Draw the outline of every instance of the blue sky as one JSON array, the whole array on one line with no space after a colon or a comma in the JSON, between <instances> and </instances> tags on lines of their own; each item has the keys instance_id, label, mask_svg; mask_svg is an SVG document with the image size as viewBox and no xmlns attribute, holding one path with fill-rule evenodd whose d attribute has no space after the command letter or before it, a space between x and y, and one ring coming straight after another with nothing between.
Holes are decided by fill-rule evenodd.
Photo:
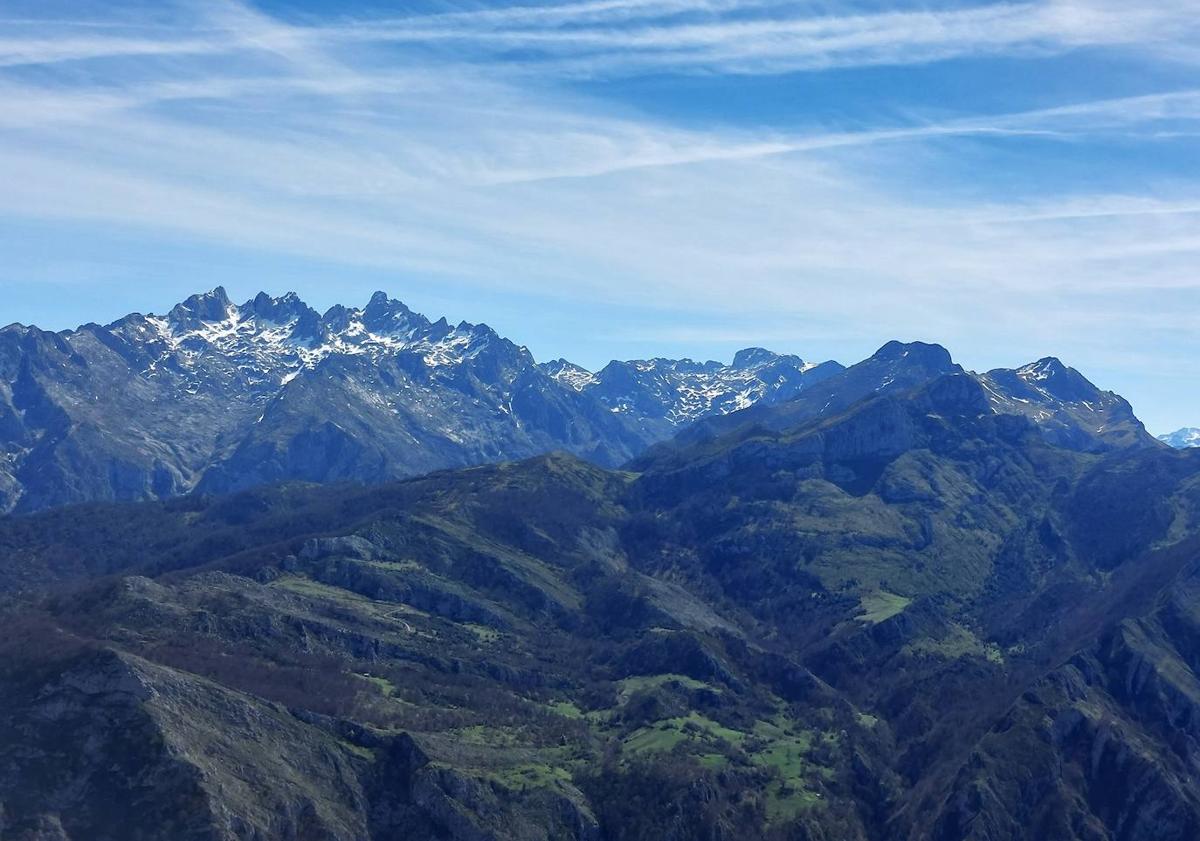
<instances>
[{"instance_id":1,"label":"blue sky","mask_svg":"<svg viewBox=\"0 0 1200 841\"><path fill-rule=\"evenodd\" d=\"M1200 422L1200 17L1190 2L1098 0L909 3L736 0L584 0L530 4L194 0L147 3L8 0L0 13L0 319L60 329L133 311L161 311L191 292L223 284L237 298L295 290L316 307L361 302L381 288L432 316L488 322L544 359L564 356L593 368L614 357L661 355L727 359L746 344L852 363L892 338L939 341L970 369L1014 366L1052 353L1129 399L1154 432Z\"/></svg>"}]
</instances>

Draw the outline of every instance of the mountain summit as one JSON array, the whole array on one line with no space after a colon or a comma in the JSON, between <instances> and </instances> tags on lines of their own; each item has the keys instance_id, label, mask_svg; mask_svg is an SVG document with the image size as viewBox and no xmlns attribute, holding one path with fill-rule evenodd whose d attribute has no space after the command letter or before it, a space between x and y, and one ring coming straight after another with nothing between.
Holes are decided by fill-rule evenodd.
<instances>
[{"instance_id":1,"label":"mountain summit","mask_svg":"<svg viewBox=\"0 0 1200 841\"><path fill-rule=\"evenodd\" d=\"M1087 451L1094 451L1146 442L1149 436L1128 402L1113 392L1101 390L1076 370L1050 356L1014 370L998 369L983 374L981 379L996 410L1004 413L1025 415L1038 424L1045 434L1064 446Z\"/></svg>"}]
</instances>

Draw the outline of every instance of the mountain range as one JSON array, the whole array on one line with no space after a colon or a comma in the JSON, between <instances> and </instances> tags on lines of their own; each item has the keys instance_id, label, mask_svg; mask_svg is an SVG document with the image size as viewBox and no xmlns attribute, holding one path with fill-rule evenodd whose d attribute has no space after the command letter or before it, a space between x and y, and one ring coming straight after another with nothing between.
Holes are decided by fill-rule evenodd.
<instances>
[{"instance_id":1,"label":"mountain range","mask_svg":"<svg viewBox=\"0 0 1200 841\"><path fill-rule=\"evenodd\" d=\"M741 352L732 365L672 360L614 363L595 375L564 362L538 365L528 351L480 324L433 322L379 292L361 309L335 306L321 316L292 293L275 299L265 294L235 306L221 288L179 303L165 316L132 314L106 326L92 324L58 334L16 324L0 331L0 510L31 511L68 502L165 498L192 491L223 492L279 479L379 481L441 469L563 450L614 467L693 419L756 402L787 398L840 368L758 350Z\"/></svg>"},{"instance_id":2,"label":"mountain range","mask_svg":"<svg viewBox=\"0 0 1200 841\"><path fill-rule=\"evenodd\" d=\"M1170 433L1157 436L1158 439L1164 443L1175 448L1187 448L1200 446L1200 428L1190 427L1185 427Z\"/></svg>"},{"instance_id":3,"label":"mountain range","mask_svg":"<svg viewBox=\"0 0 1200 841\"><path fill-rule=\"evenodd\" d=\"M712 420L711 430L754 421L753 409L787 403L786 422L838 411L869 395L902 389L931 372L962 372L938 346L889 344L869 359L848 369L833 361L816 364L754 347L737 352L731 364L662 359L613 362L594 373L561 359L547 364L485 325L432 321L379 292L362 309L336 306L321 315L292 294L274 298L264 293L236 306L220 288L180 302L164 316L132 314L108 325L88 324L72 331L52 332L17 324L0 329L0 511L29 512L74 502L165 499L189 493L228 493L260 484L290 480L379 482L446 469L562 451L614 468L699 421ZM1152 442L1124 399L1096 387L1053 358L1020 368L977 375L995 412L1024 414L1051 440L1085 452Z\"/></svg>"},{"instance_id":4,"label":"mountain range","mask_svg":"<svg viewBox=\"0 0 1200 841\"><path fill-rule=\"evenodd\" d=\"M1188 841L1200 835L1200 450L1174 450L1148 437L1126 406L1053 359L981 376L961 370L938 345L889 343L869 359L802 388L789 399L701 419L615 471L561 452L371 485L287 483L133 504L95 502L0 518L0 581L6 630L0 650L0 836L28 841L167 839L547 841L709 841L736 838L769 841L1119 841ZM661 383L675 366L657 363Z\"/></svg>"}]
</instances>

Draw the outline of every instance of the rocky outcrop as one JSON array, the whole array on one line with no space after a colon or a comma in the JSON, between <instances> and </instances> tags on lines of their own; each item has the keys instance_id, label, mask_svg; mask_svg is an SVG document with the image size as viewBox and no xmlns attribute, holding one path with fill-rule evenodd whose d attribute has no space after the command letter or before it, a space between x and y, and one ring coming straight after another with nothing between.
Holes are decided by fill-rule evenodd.
<instances>
[{"instance_id":1,"label":"rocky outcrop","mask_svg":"<svg viewBox=\"0 0 1200 841\"><path fill-rule=\"evenodd\" d=\"M1178 841L1200 837L1200 792L1193 781L1200 770L1200 683L1188 662L1196 663L1195 644L1200 628L1194 609L1195 580L1181 582L1167 603L1144 618L1127 620L1112 628L1094 645L1031 687L979 745L958 775L954 789L943 806L934 837L940 841L1031 841L1043 838L1120 841L1148 838Z\"/></svg>"},{"instance_id":2,"label":"rocky outcrop","mask_svg":"<svg viewBox=\"0 0 1200 841\"><path fill-rule=\"evenodd\" d=\"M319 837L339 841L357 841L368 837L360 776L362 761L332 737L302 724L286 711L128 655L99 651L78 656L40 684L5 685L0 760L0 790L5 803L5 817L11 833L61 831L68 838L95 841L137 841L185 837L222 840L268 838L295 841Z\"/></svg>"},{"instance_id":3,"label":"rocky outcrop","mask_svg":"<svg viewBox=\"0 0 1200 841\"><path fill-rule=\"evenodd\" d=\"M165 841L184 838L224 841L360 841L399 838L437 838L452 841L597 841L599 829L579 797L552 791L512 792L434 763L408 734L384 735L316 715L297 713L126 654L95 650L74 657L43 678L0 684L4 707L0 712L0 838L24 841Z\"/></svg>"}]
</instances>

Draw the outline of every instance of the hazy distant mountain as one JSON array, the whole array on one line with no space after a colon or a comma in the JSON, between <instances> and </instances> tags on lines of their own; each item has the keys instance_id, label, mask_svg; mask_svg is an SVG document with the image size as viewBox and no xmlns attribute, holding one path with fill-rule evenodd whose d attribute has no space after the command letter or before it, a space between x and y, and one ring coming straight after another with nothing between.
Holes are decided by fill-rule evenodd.
<instances>
[{"instance_id":1,"label":"hazy distant mountain","mask_svg":"<svg viewBox=\"0 0 1200 841\"><path fill-rule=\"evenodd\" d=\"M335 306L322 316L292 293L276 299L263 293L238 306L220 288L180 303L164 316L133 314L106 326L92 324L58 334L16 324L0 330L0 511L29 510L77 501L164 498L196 489L219 492L282 479L375 481L563 449L603 465L615 466L694 419L760 402L788 398L838 365L815 365L758 349L740 352L732 366L672 360L612 364L596 375L564 361L538 366L529 351L481 325L430 320L378 292L363 309Z\"/></svg>"},{"instance_id":2,"label":"hazy distant mountain","mask_svg":"<svg viewBox=\"0 0 1200 841\"><path fill-rule=\"evenodd\" d=\"M760 348L748 348L738 352L729 366L715 361L701 362L658 358L647 360L613 361L595 375L561 359L542 367L556 379L598 400L610 411L629 419L651 439L662 439L675 429L705 417L728 414L761 403L776 403L790 399L802 391L844 369L838 362L810 363L794 355L782 355Z\"/></svg>"},{"instance_id":3,"label":"hazy distant mountain","mask_svg":"<svg viewBox=\"0 0 1200 841\"><path fill-rule=\"evenodd\" d=\"M1158 440L1172 447L1179 449L1195 447L1200 447L1200 428L1192 427L1185 427L1171 433L1157 436Z\"/></svg>"}]
</instances>

